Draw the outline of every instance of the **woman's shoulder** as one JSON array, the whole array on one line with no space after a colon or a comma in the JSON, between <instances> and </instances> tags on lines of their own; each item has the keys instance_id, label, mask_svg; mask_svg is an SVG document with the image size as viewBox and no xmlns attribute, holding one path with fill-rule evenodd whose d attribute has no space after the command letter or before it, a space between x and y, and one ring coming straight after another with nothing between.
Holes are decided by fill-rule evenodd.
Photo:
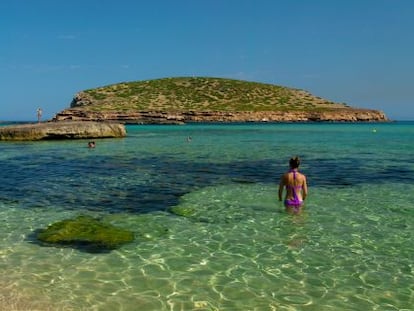
<instances>
[{"instance_id":1,"label":"woman's shoulder","mask_svg":"<svg viewBox=\"0 0 414 311\"><path fill-rule=\"evenodd\" d=\"M305 179L306 181L306 175L302 173L298 173L298 177L302 179Z\"/></svg>"}]
</instances>

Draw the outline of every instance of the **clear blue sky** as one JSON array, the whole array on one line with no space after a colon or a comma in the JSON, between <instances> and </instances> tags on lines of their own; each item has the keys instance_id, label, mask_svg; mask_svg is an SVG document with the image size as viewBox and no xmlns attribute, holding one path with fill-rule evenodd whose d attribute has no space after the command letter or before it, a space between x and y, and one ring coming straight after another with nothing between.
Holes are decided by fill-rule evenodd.
<instances>
[{"instance_id":1,"label":"clear blue sky","mask_svg":"<svg viewBox=\"0 0 414 311\"><path fill-rule=\"evenodd\" d=\"M82 90L120 82L179 76L201 76L222 77L269 83L308 90L315 95L357 107L383 110L392 119L414 119L414 1L407 0L168 0L135 1L129 0L1 0L0 8L0 120L35 120L37 107L43 107L45 118L51 118L56 113L68 107L74 95Z\"/></svg>"}]
</instances>

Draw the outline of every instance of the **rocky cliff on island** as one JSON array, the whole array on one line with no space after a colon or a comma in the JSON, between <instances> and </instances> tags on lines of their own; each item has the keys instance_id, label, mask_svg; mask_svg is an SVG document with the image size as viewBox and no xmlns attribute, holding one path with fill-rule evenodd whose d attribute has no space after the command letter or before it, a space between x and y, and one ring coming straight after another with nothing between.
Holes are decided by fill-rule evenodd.
<instances>
[{"instance_id":1,"label":"rocky cliff on island","mask_svg":"<svg viewBox=\"0 0 414 311\"><path fill-rule=\"evenodd\" d=\"M55 116L56 121L68 120L85 121L115 121L127 124L182 124L194 122L275 122L383 122L388 120L384 113L376 110L358 109L337 109L329 111L314 112L298 111L288 111L242 112L202 111L203 112L191 111L172 112L170 111L132 111L127 113L123 112L113 112L109 111L105 112L90 111L81 109L66 109Z\"/></svg>"},{"instance_id":2,"label":"rocky cliff on island","mask_svg":"<svg viewBox=\"0 0 414 311\"><path fill-rule=\"evenodd\" d=\"M337 103L315 96L304 90L289 88L275 85L227 79L194 77L192 78L171 78L123 83L82 91L75 95L69 108L62 111L54 117L55 121L73 120L78 121L115 121L125 123L150 124L180 124L190 122L378 122L389 121L383 111L355 108L343 103Z\"/></svg>"}]
</instances>

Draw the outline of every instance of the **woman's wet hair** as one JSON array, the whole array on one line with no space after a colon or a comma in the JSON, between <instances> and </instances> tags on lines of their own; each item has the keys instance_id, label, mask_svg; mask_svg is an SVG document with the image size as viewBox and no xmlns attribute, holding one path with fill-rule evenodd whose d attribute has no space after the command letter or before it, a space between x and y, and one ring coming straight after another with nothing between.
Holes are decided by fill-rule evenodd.
<instances>
[{"instance_id":1,"label":"woman's wet hair","mask_svg":"<svg viewBox=\"0 0 414 311\"><path fill-rule=\"evenodd\" d=\"M289 162L290 168L294 169L299 167L300 163L300 160L298 156L294 157L296 158L291 158Z\"/></svg>"}]
</instances>

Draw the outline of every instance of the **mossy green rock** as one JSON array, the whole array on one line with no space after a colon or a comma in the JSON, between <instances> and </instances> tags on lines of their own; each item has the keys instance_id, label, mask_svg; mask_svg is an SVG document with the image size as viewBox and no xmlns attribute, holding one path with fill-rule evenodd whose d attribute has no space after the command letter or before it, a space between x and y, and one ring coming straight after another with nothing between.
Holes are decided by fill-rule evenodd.
<instances>
[{"instance_id":1,"label":"mossy green rock","mask_svg":"<svg viewBox=\"0 0 414 311\"><path fill-rule=\"evenodd\" d=\"M186 206L175 206L171 208L170 207L169 211L174 214L179 216L188 217L192 216L196 211L194 208Z\"/></svg>"},{"instance_id":2,"label":"mossy green rock","mask_svg":"<svg viewBox=\"0 0 414 311\"><path fill-rule=\"evenodd\" d=\"M57 222L38 232L37 237L40 241L53 244L74 245L84 245L106 249L114 249L123 244L130 242L134 240L134 235L132 232L118 228L108 223L105 223L99 220L89 216L79 216L74 219L69 219Z\"/></svg>"}]
</instances>

